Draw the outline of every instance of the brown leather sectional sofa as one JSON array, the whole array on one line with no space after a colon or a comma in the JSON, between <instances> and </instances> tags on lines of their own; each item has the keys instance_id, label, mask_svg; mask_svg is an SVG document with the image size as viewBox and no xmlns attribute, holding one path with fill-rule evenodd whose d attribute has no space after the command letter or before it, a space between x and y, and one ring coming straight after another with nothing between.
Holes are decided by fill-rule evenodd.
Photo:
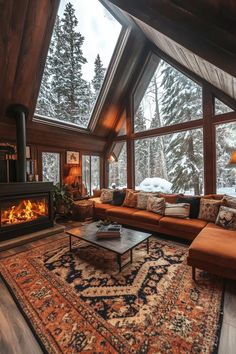
<instances>
[{"instance_id":1,"label":"brown leather sectional sofa","mask_svg":"<svg viewBox=\"0 0 236 354\"><path fill-rule=\"evenodd\" d=\"M187 261L188 265L192 266L193 274L193 279L195 279L195 269L197 268L205 270L217 275L233 279L236 279L236 231L232 231L226 230L221 227L203 220L197 219L182 219L163 216L144 210L120 206L114 206L110 204L102 204L99 198L91 198L94 202L94 216L98 219L105 219L117 222L125 225L139 228L164 234L183 238L188 240L193 241L190 246Z\"/></svg>"}]
</instances>

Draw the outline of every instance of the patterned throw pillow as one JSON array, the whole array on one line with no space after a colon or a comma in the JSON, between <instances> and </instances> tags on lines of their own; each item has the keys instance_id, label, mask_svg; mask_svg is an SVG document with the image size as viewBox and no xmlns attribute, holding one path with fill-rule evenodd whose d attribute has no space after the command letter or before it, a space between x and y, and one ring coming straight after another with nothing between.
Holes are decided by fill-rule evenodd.
<instances>
[{"instance_id":1,"label":"patterned throw pillow","mask_svg":"<svg viewBox=\"0 0 236 354\"><path fill-rule=\"evenodd\" d=\"M157 193L139 192L137 198L137 208L140 209L146 210L147 209L147 205L148 199L150 196L158 196L158 194Z\"/></svg>"},{"instance_id":2,"label":"patterned throw pillow","mask_svg":"<svg viewBox=\"0 0 236 354\"><path fill-rule=\"evenodd\" d=\"M158 214L160 215L164 215L165 207L165 200L164 198L160 198L155 196L149 196L147 202L147 210Z\"/></svg>"},{"instance_id":3,"label":"patterned throw pillow","mask_svg":"<svg viewBox=\"0 0 236 354\"><path fill-rule=\"evenodd\" d=\"M126 189L126 194L125 199L123 205L124 206L134 208L138 207L137 206L137 202L138 192L134 190L130 189Z\"/></svg>"},{"instance_id":4,"label":"patterned throw pillow","mask_svg":"<svg viewBox=\"0 0 236 354\"><path fill-rule=\"evenodd\" d=\"M165 210L164 215L167 216L179 218L185 219L189 218L190 210L190 204L188 203L180 203L176 204L170 203L165 203Z\"/></svg>"},{"instance_id":5,"label":"patterned throw pillow","mask_svg":"<svg viewBox=\"0 0 236 354\"><path fill-rule=\"evenodd\" d=\"M113 194L114 190L108 189L102 189L101 195L100 197L100 201L103 203L111 203L111 202L113 198Z\"/></svg>"},{"instance_id":6,"label":"patterned throw pillow","mask_svg":"<svg viewBox=\"0 0 236 354\"><path fill-rule=\"evenodd\" d=\"M200 205L200 209L198 218L203 220L211 222L215 222L219 211L220 206L222 205L222 201L221 200L217 200L201 198Z\"/></svg>"},{"instance_id":7,"label":"patterned throw pillow","mask_svg":"<svg viewBox=\"0 0 236 354\"><path fill-rule=\"evenodd\" d=\"M236 197L232 197L232 196L225 195L223 199L223 204L228 207L231 208L236 209Z\"/></svg>"},{"instance_id":8,"label":"patterned throw pillow","mask_svg":"<svg viewBox=\"0 0 236 354\"><path fill-rule=\"evenodd\" d=\"M217 217L216 224L226 229L231 230L236 230L236 209L227 207L225 206L221 206Z\"/></svg>"}]
</instances>

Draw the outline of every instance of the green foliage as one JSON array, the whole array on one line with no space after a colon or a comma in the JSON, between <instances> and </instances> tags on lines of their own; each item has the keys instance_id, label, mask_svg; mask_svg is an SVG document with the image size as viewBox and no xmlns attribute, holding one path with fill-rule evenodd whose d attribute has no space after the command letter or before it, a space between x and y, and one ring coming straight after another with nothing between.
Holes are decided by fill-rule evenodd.
<instances>
[{"instance_id":1,"label":"green foliage","mask_svg":"<svg viewBox=\"0 0 236 354\"><path fill-rule=\"evenodd\" d=\"M64 185L57 184L53 186L53 205L55 212L55 213L59 213L64 212L62 213L67 214L70 212L73 201L73 200L69 191L68 187L65 185Z\"/></svg>"}]
</instances>

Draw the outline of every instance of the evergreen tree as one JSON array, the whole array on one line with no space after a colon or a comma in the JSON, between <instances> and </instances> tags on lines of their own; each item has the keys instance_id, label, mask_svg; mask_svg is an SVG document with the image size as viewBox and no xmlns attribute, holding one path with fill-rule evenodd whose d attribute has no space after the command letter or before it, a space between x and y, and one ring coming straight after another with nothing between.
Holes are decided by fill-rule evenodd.
<instances>
[{"instance_id":1,"label":"evergreen tree","mask_svg":"<svg viewBox=\"0 0 236 354\"><path fill-rule=\"evenodd\" d=\"M150 176L149 173L150 173L149 168L149 154L148 156L149 140L151 139L140 139L135 141L135 184L137 188L139 185L145 178ZM146 130L146 119L145 119L142 105L142 101L137 111L135 121L135 127L138 131L142 131Z\"/></svg>"},{"instance_id":2,"label":"evergreen tree","mask_svg":"<svg viewBox=\"0 0 236 354\"><path fill-rule=\"evenodd\" d=\"M172 134L166 142L166 152L168 167L168 172L169 178L173 184L172 191L184 191L193 189L195 194L202 194L202 187L203 183L202 178L203 164L202 147L202 132L198 129ZM163 76L161 86L163 91L162 104L162 114L165 126L189 121L202 115L201 88L177 70L163 62L162 71Z\"/></svg>"},{"instance_id":3,"label":"evergreen tree","mask_svg":"<svg viewBox=\"0 0 236 354\"><path fill-rule=\"evenodd\" d=\"M66 120L65 113L63 103L64 102L63 93L64 68L63 53L63 45L62 40L63 42L61 23L59 16L57 16L54 28L53 34L49 51L51 54L47 60L50 64L51 87L52 97L53 114L52 116L58 119L62 120Z\"/></svg>"},{"instance_id":4,"label":"evergreen tree","mask_svg":"<svg viewBox=\"0 0 236 354\"><path fill-rule=\"evenodd\" d=\"M72 4L68 3L65 8L62 20L62 58L64 63L62 84L63 104L66 120L80 125L81 126L87 126L89 112L87 102L88 101L83 99L86 97L88 87L86 82L82 77L82 65L86 63L86 60L83 55L82 48L84 38L77 30L78 21L75 15L75 11Z\"/></svg>"},{"instance_id":5,"label":"evergreen tree","mask_svg":"<svg viewBox=\"0 0 236 354\"><path fill-rule=\"evenodd\" d=\"M53 106L52 101L53 99L51 89L51 84L50 80L51 76L50 67L49 61L47 59L45 66L43 75L41 83L40 90L37 102L36 113L40 115L47 116L53 116ZM49 52L49 58L50 56L50 50Z\"/></svg>"},{"instance_id":6,"label":"evergreen tree","mask_svg":"<svg viewBox=\"0 0 236 354\"><path fill-rule=\"evenodd\" d=\"M94 65L94 77L92 81L93 88L95 93L96 98L97 97L99 93L103 83L105 74L105 68L104 68L99 54L98 54L95 60Z\"/></svg>"}]
</instances>

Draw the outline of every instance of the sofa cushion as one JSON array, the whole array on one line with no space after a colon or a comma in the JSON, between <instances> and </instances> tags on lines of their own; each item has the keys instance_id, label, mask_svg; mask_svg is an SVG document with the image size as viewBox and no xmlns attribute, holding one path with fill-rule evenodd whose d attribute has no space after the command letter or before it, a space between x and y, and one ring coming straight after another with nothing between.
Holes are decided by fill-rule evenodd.
<instances>
[{"instance_id":1,"label":"sofa cushion","mask_svg":"<svg viewBox=\"0 0 236 354\"><path fill-rule=\"evenodd\" d=\"M162 215L156 214L148 211L142 210L143 211L139 210L141 211L137 211L132 215L132 219L142 222L146 222L152 224L158 224L160 220L162 217Z\"/></svg>"},{"instance_id":2,"label":"sofa cushion","mask_svg":"<svg viewBox=\"0 0 236 354\"><path fill-rule=\"evenodd\" d=\"M236 209L236 197L232 197L232 196L225 195L223 199L223 204L226 206L230 208L232 208Z\"/></svg>"},{"instance_id":3,"label":"sofa cushion","mask_svg":"<svg viewBox=\"0 0 236 354\"><path fill-rule=\"evenodd\" d=\"M231 230L236 230L236 209L227 207L225 206L221 206L216 220L216 224L226 229Z\"/></svg>"},{"instance_id":4,"label":"sofa cushion","mask_svg":"<svg viewBox=\"0 0 236 354\"><path fill-rule=\"evenodd\" d=\"M131 218L131 217L138 209L126 207L120 206L122 207L117 207L113 206L112 208L107 210L107 216L112 216L120 218Z\"/></svg>"},{"instance_id":5,"label":"sofa cushion","mask_svg":"<svg viewBox=\"0 0 236 354\"><path fill-rule=\"evenodd\" d=\"M174 229L178 231L185 231L197 233L201 231L207 224L207 222L203 220L195 219L182 219L171 217L167 217L165 216L160 219L160 225L166 228Z\"/></svg>"},{"instance_id":6,"label":"sofa cushion","mask_svg":"<svg viewBox=\"0 0 236 354\"><path fill-rule=\"evenodd\" d=\"M147 209L147 205L148 199L150 196L158 196L158 194L147 192L139 192L137 195L137 208L140 209L145 210Z\"/></svg>"},{"instance_id":7,"label":"sofa cushion","mask_svg":"<svg viewBox=\"0 0 236 354\"><path fill-rule=\"evenodd\" d=\"M126 189L126 193L125 198L123 205L125 207L136 208L137 206L137 200L138 192L134 190L130 189Z\"/></svg>"},{"instance_id":8,"label":"sofa cushion","mask_svg":"<svg viewBox=\"0 0 236 354\"><path fill-rule=\"evenodd\" d=\"M192 243L189 249L189 257L203 262L211 263L222 266L231 268L236 269L236 232L227 230L220 228L207 227L202 230Z\"/></svg>"},{"instance_id":9,"label":"sofa cushion","mask_svg":"<svg viewBox=\"0 0 236 354\"><path fill-rule=\"evenodd\" d=\"M113 194L113 198L111 204L115 206L121 206L123 204L126 194L126 192L122 190L114 190Z\"/></svg>"},{"instance_id":10,"label":"sofa cushion","mask_svg":"<svg viewBox=\"0 0 236 354\"><path fill-rule=\"evenodd\" d=\"M165 202L172 203L177 203L177 198L183 195L179 194L169 194L159 193L159 197L161 198L165 198Z\"/></svg>"},{"instance_id":11,"label":"sofa cushion","mask_svg":"<svg viewBox=\"0 0 236 354\"><path fill-rule=\"evenodd\" d=\"M170 203L165 203L165 208L164 215L173 217L185 219L189 218L190 210L190 204L188 203L176 203L178 204Z\"/></svg>"},{"instance_id":12,"label":"sofa cushion","mask_svg":"<svg viewBox=\"0 0 236 354\"><path fill-rule=\"evenodd\" d=\"M95 214L105 216L106 214L106 212L109 208L110 209L115 207L110 204L101 203L95 202L94 206L95 210Z\"/></svg>"},{"instance_id":13,"label":"sofa cushion","mask_svg":"<svg viewBox=\"0 0 236 354\"><path fill-rule=\"evenodd\" d=\"M94 189L93 192L93 197L96 198L100 197L102 192L102 190L100 189Z\"/></svg>"},{"instance_id":14,"label":"sofa cushion","mask_svg":"<svg viewBox=\"0 0 236 354\"><path fill-rule=\"evenodd\" d=\"M108 189L102 189L101 196L100 194L100 199L102 203L109 203L111 202L113 198L113 194L114 190Z\"/></svg>"},{"instance_id":15,"label":"sofa cushion","mask_svg":"<svg viewBox=\"0 0 236 354\"><path fill-rule=\"evenodd\" d=\"M198 218L203 220L208 221L215 222L219 211L219 209L222 204L221 200L207 199L201 198L200 205L200 209Z\"/></svg>"},{"instance_id":16,"label":"sofa cushion","mask_svg":"<svg viewBox=\"0 0 236 354\"><path fill-rule=\"evenodd\" d=\"M200 197L190 196L186 196L182 197L182 196L177 198L177 203L189 203L190 205L190 213L189 217L192 218L198 218L200 206Z\"/></svg>"},{"instance_id":17,"label":"sofa cushion","mask_svg":"<svg viewBox=\"0 0 236 354\"><path fill-rule=\"evenodd\" d=\"M148 198L147 205L147 210L154 213L161 215L164 215L165 205L165 200L166 199L153 196L149 196Z\"/></svg>"},{"instance_id":18,"label":"sofa cushion","mask_svg":"<svg viewBox=\"0 0 236 354\"><path fill-rule=\"evenodd\" d=\"M208 194L210 195L205 195L201 197L205 199L210 199L219 200L223 199L224 195L218 194Z\"/></svg>"}]
</instances>

